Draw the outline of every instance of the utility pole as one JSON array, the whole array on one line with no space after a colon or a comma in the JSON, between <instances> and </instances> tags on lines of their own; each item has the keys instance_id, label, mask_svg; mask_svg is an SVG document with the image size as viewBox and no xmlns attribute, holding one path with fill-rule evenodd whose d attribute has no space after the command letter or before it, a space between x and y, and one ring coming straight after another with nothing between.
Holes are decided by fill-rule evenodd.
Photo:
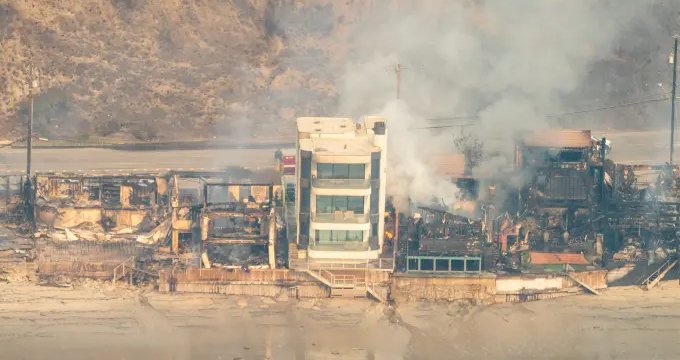
<instances>
[{"instance_id":1,"label":"utility pole","mask_svg":"<svg viewBox=\"0 0 680 360\"><path fill-rule=\"evenodd\" d=\"M398 101L400 98L401 77L401 74L404 67L399 63L395 65L394 70L396 77L396 97Z\"/></svg>"},{"instance_id":2,"label":"utility pole","mask_svg":"<svg viewBox=\"0 0 680 360\"><path fill-rule=\"evenodd\" d=\"M600 194L600 202L603 206L606 200L605 182L605 178L606 170L605 172L606 154L606 139L604 136L600 141L600 153L601 167L599 180Z\"/></svg>"},{"instance_id":3,"label":"utility pole","mask_svg":"<svg viewBox=\"0 0 680 360\"><path fill-rule=\"evenodd\" d=\"M672 79L671 102L671 119L670 152L670 164L672 165L674 161L674 143L675 121L675 111L676 89L676 79L677 81L676 72L677 67L676 63L678 47L678 35L674 35L674 48L672 57L669 62L671 63L672 67Z\"/></svg>"},{"instance_id":4,"label":"utility pole","mask_svg":"<svg viewBox=\"0 0 680 360\"><path fill-rule=\"evenodd\" d=\"M24 186L24 202L25 220L30 224L33 229L34 226L34 221L33 196L31 178L31 165L33 128L34 108L34 100L35 90L37 87L37 81L33 80L31 84L29 99L29 116L27 130L27 153L26 176L26 180Z\"/></svg>"}]
</instances>

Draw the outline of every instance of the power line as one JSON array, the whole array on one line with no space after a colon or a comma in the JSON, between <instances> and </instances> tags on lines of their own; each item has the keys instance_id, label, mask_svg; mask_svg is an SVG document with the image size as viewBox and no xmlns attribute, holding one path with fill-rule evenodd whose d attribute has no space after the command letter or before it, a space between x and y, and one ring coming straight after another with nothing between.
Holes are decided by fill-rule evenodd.
<instances>
[{"instance_id":1,"label":"power line","mask_svg":"<svg viewBox=\"0 0 680 360\"><path fill-rule=\"evenodd\" d=\"M574 111L556 114L546 115L546 117L550 118L587 113L608 110L624 107L633 106L647 103L667 101L670 99L666 97L662 98L649 99L621 104L620 104L595 108Z\"/></svg>"},{"instance_id":2,"label":"power line","mask_svg":"<svg viewBox=\"0 0 680 360\"><path fill-rule=\"evenodd\" d=\"M623 107L635 106L647 103L660 102L671 100L664 95L668 95L670 93L664 93L662 98L655 98L619 104L579 110L561 113L545 115L546 118L555 118L572 115L576 115L594 112L610 110ZM411 129L437 129L461 127L474 125L474 122L465 122L467 123L452 124L438 123L440 124L435 123L430 126L419 127L415 127ZM450 117L430 118L424 120L433 121L469 120L474 120L480 118L477 116L454 116Z\"/></svg>"},{"instance_id":3,"label":"power line","mask_svg":"<svg viewBox=\"0 0 680 360\"><path fill-rule=\"evenodd\" d=\"M669 100L670 98L666 96L671 94L671 90L660 94L652 94L628 99L633 101L626 103L585 109L572 111L563 113L551 114L544 116L549 118L577 114L599 111L641 104ZM462 115L458 116L438 117L427 118L423 119L430 122L443 122L461 120L475 120L479 119L479 115Z\"/></svg>"}]
</instances>

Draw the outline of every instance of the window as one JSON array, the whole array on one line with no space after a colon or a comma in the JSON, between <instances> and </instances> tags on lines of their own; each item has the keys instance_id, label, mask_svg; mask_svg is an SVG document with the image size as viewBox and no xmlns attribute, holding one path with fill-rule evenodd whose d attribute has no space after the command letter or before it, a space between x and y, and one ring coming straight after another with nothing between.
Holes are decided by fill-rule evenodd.
<instances>
[{"instance_id":1,"label":"window","mask_svg":"<svg viewBox=\"0 0 680 360\"><path fill-rule=\"evenodd\" d=\"M364 212L364 198L360 196L348 196L347 199L347 210L350 211L354 212L356 214L363 214Z\"/></svg>"},{"instance_id":2,"label":"window","mask_svg":"<svg viewBox=\"0 0 680 360\"><path fill-rule=\"evenodd\" d=\"M364 214L364 196L330 196L318 195L316 198L316 212L319 213L324 214L332 213L336 211L352 211L356 214Z\"/></svg>"},{"instance_id":3,"label":"window","mask_svg":"<svg viewBox=\"0 0 680 360\"><path fill-rule=\"evenodd\" d=\"M363 241L363 231L359 230L316 230L316 239L317 243L325 243L350 242L359 242Z\"/></svg>"},{"instance_id":4,"label":"window","mask_svg":"<svg viewBox=\"0 0 680 360\"><path fill-rule=\"evenodd\" d=\"M365 164L328 164L318 163L317 166L317 177L320 179L365 179Z\"/></svg>"},{"instance_id":5,"label":"window","mask_svg":"<svg viewBox=\"0 0 680 360\"><path fill-rule=\"evenodd\" d=\"M365 165L363 164L352 164L348 165L348 174L349 174L348 178L351 179L364 179L365 177Z\"/></svg>"}]
</instances>

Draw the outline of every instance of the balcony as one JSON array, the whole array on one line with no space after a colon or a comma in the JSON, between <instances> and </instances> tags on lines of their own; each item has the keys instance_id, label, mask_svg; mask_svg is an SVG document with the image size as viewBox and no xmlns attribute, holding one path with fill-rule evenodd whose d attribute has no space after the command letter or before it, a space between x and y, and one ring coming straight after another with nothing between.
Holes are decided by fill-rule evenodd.
<instances>
[{"instance_id":1,"label":"balcony","mask_svg":"<svg viewBox=\"0 0 680 360\"><path fill-rule=\"evenodd\" d=\"M364 224L369 222L369 214L358 214L351 211L341 212L343 211L338 211L334 213L312 213L312 222L319 223L332 223L355 224Z\"/></svg>"},{"instance_id":2,"label":"balcony","mask_svg":"<svg viewBox=\"0 0 680 360\"><path fill-rule=\"evenodd\" d=\"M370 189L370 179L321 179L314 177L312 185L316 188L327 189Z\"/></svg>"},{"instance_id":3,"label":"balcony","mask_svg":"<svg viewBox=\"0 0 680 360\"><path fill-rule=\"evenodd\" d=\"M330 242L320 242L316 241L310 244L310 250L323 251L368 251L370 250L368 242L354 241Z\"/></svg>"}]
</instances>

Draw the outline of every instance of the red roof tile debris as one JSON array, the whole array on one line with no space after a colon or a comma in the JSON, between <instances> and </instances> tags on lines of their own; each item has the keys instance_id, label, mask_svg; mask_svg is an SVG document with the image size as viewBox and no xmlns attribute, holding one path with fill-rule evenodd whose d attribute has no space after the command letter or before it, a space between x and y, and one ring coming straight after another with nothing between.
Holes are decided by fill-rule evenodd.
<instances>
[{"instance_id":1,"label":"red roof tile debris","mask_svg":"<svg viewBox=\"0 0 680 360\"><path fill-rule=\"evenodd\" d=\"M583 265L589 265L590 263L584 258L583 254L577 253L550 253L534 252L530 252L529 255L530 259L530 263L534 265L549 265L560 264Z\"/></svg>"},{"instance_id":2,"label":"red roof tile debris","mask_svg":"<svg viewBox=\"0 0 680 360\"><path fill-rule=\"evenodd\" d=\"M532 147L563 148L586 148L590 146L591 142L591 130L547 130L545 131L538 131L527 134L524 138L524 145Z\"/></svg>"}]
</instances>

